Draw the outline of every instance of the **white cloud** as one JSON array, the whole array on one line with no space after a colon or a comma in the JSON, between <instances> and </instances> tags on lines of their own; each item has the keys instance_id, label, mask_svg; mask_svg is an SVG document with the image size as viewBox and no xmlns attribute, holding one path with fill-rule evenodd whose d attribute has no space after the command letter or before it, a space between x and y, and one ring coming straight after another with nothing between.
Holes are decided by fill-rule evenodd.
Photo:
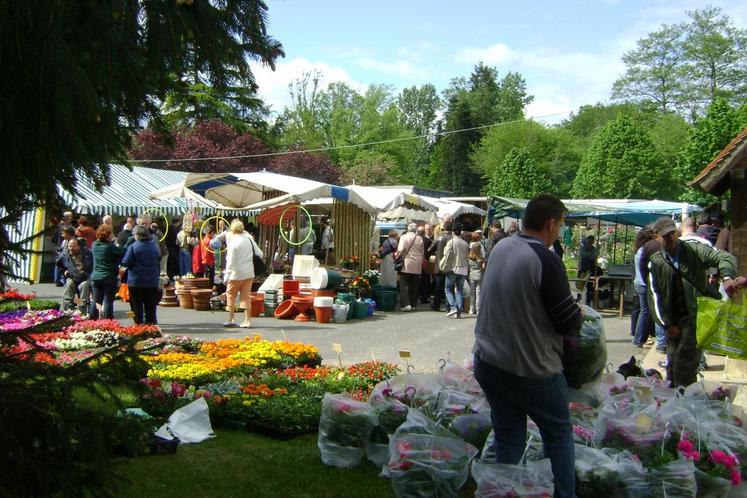
<instances>
[{"instance_id":1,"label":"white cloud","mask_svg":"<svg viewBox=\"0 0 747 498\"><path fill-rule=\"evenodd\" d=\"M272 71L268 66L252 63L252 70L259 88L258 93L260 98L276 113L281 113L285 107L291 104L289 89L289 85L301 77L306 72L318 71L321 73L320 86L324 90L332 82L343 82L362 93L367 89L367 85L354 80L345 69L339 66L333 66L323 62L313 62L303 58L296 58L286 62L282 62L276 65L276 70Z\"/></svg>"},{"instance_id":2,"label":"white cloud","mask_svg":"<svg viewBox=\"0 0 747 498\"><path fill-rule=\"evenodd\" d=\"M388 74L395 74L407 77L416 77L423 78L427 76L427 72L425 70L416 68L413 64L405 60L396 60L392 62L384 62L368 57L363 57L355 60L356 65L360 67Z\"/></svg>"},{"instance_id":3,"label":"white cloud","mask_svg":"<svg viewBox=\"0 0 747 498\"><path fill-rule=\"evenodd\" d=\"M504 43L497 43L484 48L479 48L469 47L461 50L455 54L454 58L457 62L464 63L475 64L480 61L484 62L485 64L492 65L504 64L512 61L516 58L516 54Z\"/></svg>"}]
</instances>

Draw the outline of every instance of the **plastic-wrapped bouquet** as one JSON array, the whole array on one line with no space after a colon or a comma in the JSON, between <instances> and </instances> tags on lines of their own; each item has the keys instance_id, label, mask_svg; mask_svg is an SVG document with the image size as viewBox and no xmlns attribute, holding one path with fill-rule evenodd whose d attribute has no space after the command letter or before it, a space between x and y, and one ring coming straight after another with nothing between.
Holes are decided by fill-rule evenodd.
<instances>
[{"instance_id":1,"label":"plastic-wrapped bouquet","mask_svg":"<svg viewBox=\"0 0 747 498\"><path fill-rule=\"evenodd\" d=\"M563 362L564 372L568 385L574 388L579 388L583 385L598 379L607 363L606 342L601 315L591 308L584 305L585 314L581 329L578 337L564 337L564 343Z\"/></svg>"},{"instance_id":2,"label":"plastic-wrapped bouquet","mask_svg":"<svg viewBox=\"0 0 747 498\"><path fill-rule=\"evenodd\" d=\"M468 475L470 461L479 453L475 447L458 438L454 434L440 426L417 409L410 408L406 420L389 440L389 461L384 473L392 478L393 489L397 497L414 496L424 497L429 496L438 497L457 496L459 490L464 484Z\"/></svg>"},{"instance_id":3,"label":"plastic-wrapped bouquet","mask_svg":"<svg viewBox=\"0 0 747 498\"><path fill-rule=\"evenodd\" d=\"M371 406L367 403L354 400L345 393L339 395L325 393L322 402L322 411L319 424L318 446L321 452L322 461L327 465L339 467L352 467L360 464L365 452L366 444L376 424L376 415Z\"/></svg>"}]
</instances>

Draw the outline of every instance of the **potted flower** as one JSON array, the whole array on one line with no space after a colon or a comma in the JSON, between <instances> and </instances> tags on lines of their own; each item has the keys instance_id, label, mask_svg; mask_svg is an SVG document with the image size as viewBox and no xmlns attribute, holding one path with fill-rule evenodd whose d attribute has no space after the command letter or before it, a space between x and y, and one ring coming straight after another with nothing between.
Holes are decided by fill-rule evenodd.
<instances>
[{"instance_id":1,"label":"potted flower","mask_svg":"<svg viewBox=\"0 0 747 498\"><path fill-rule=\"evenodd\" d=\"M359 297L366 297L370 295L371 289L371 283L367 277L363 276L358 276L353 279L350 284L351 290Z\"/></svg>"},{"instance_id":2,"label":"potted flower","mask_svg":"<svg viewBox=\"0 0 747 498\"><path fill-rule=\"evenodd\" d=\"M341 258L338 263L341 268L349 270L354 270L358 268L359 264L359 256L347 256Z\"/></svg>"},{"instance_id":3,"label":"potted flower","mask_svg":"<svg viewBox=\"0 0 747 498\"><path fill-rule=\"evenodd\" d=\"M323 463L338 467L351 467L359 465L365 453L366 444L376 424L376 416L371 406L367 403L354 400L344 393L340 395L325 393L322 403L322 411L320 419L318 445L320 449Z\"/></svg>"}]
</instances>

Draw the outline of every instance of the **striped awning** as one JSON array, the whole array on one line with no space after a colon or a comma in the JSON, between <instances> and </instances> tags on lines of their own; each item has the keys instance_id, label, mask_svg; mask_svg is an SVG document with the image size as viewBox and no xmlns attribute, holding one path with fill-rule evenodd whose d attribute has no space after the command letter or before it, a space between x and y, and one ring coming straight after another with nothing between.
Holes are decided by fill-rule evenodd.
<instances>
[{"instance_id":1,"label":"striped awning","mask_svg":"<svg viewBox=\"0 0 747 498\"><path fill-rule=\"evenodd\" d=\"M149 199L149 193L168 185L183 182L187 175L187 172L164 170L134 166L131 171L124 165L110 164L110 185L105 187L100 193L89 179L83 178L78 180L78 195L74 196L60 188L59 192L67 205L74 211L81 214L105 215L106 214L124 216L137 214L148 209L157 209L167 215L179 215L187 211L190 206L189 201L183 198L161 199ZM224 215L246 215L250 213L238 209L233 211L220 210ZM216 209L199 205L199 212L214 214L219 211Z\"/></svg>"}]
</instances>

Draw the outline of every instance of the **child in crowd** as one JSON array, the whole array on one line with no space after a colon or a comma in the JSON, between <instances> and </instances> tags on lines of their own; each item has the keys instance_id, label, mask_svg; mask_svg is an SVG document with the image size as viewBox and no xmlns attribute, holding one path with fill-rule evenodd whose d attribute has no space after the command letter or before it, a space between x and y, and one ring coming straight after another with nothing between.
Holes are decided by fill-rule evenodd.
<instances>
[{"instance_id":1,"label":"child in crowd","mask_svg":"<svg viewBox=\"0 0 747 498\"><path fill-rule=\"evenodd\" d=\"M482 246L479 242L472 242L470 246L469 259L469 273L470 297L470 306L469 315L476 315L479 310L479 302L484 271L484 267L485 261Z\"/></svg>"}]
</instances>

